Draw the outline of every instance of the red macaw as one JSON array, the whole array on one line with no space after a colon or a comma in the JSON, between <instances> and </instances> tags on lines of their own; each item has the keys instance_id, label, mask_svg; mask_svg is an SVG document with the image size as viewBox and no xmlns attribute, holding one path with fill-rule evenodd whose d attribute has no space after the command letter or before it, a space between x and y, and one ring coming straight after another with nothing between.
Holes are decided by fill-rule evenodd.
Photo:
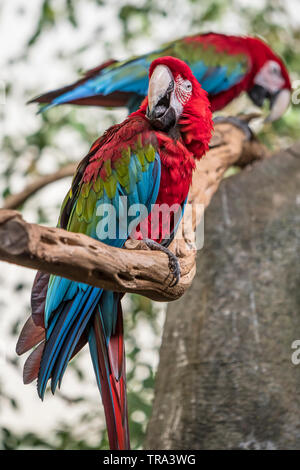
<instances>
[{"instance_id":1,"label":"red macaw","mask_svg":"<svg viewBox=\"0 0 300 470\"><path fill-rule=\"evenodd\" d=\"M88 154L80 163L73 179L72 186L63 203L58 226L67 230L86 234L113 246L122 247L131 233L144 237L138 227L152 225L153 205L175 207L180 217L184 209L192 179L196 159L201 158L207 150L212 131L212 115L207 95L184 62L172 57L157 58L151 65L149 73L150 78L148 96L137 111L132 114L122 123L111 127L92 146ZM53 394L61 381L69 360L88 342L97 382L101 393L105 412L109 441L111 449L128 449L130 445L127 412L122 310L120 302L122 295L53 275L38 272L32 290L32 314L24 326L17 344L17 353L21 354L38 345L27 359L24 368L24 382L28 383L37 378L38 394L43 399L49 378ZM154 236L145 239L150 248L159 249L168 254L174 282L178 281L180 273L177 258L167 248L175 233L179 218L171 217L171 226L165 225L158 215L158 230ZM114 236L107 237L107 219L102 210L108 204L113 208L108 221L111 227L117 221L126 223ZM129 210L134 204L147 209L149 216L129 216ZM124 197L128 208L126 215Z\"/></svg>"},{"instance_id":2,"label":"red macaw","mask_svg":"<svg viewBox=\"0 0 300 470\"><path fill-rule=\"evenodd\" d=\"M213 112L222 109L242 92L247 92L254 103L261 107L265 99L269 99L271 111L268 120L273 121L283 115L290 102L291 84L287 70L283 62L265 42L258 38L234 36L212 33L207 33L183 38L167 44L148 54L121 61L111 60L87 72L83 78L70 85L42 95L32 100L32 102L51 103L42 109L67 103L113 107L127 106L130 112L136 110L147 93L149 68L152 61L157 58L167 55L179 58L188 64L197 80L208 93Z\"/></svg>"}]
</instances>

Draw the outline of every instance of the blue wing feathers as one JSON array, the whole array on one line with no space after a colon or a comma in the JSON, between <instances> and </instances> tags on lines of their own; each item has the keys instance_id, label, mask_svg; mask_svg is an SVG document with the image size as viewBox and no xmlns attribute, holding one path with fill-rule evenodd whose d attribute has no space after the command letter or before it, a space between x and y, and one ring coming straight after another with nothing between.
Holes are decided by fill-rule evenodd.
<instances>
[{"instance_id":1,"label":"blue wing feathers","mask_svg":"<svg viewBox=\"0 0 300 470\"><path fill-rule=\"evenodd\" d=\"M99 73L99 76L89 79L85 83L78 86L72 90L63 94L52 100L51 106L59 105L64 103L97 95L102 95L106 96L117 91L132 93L144 96L147 94L148 82L148 72L150 64L145 57L141 58L141 59L127 63L116 68L110 66Z\"/></svg>"}]
</instances>

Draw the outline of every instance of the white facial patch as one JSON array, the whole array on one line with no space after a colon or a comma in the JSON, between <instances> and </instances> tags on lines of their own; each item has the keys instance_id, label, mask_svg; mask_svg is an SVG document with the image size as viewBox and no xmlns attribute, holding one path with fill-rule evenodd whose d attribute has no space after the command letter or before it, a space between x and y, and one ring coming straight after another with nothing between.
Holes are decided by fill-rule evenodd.
<instances>
[{"instance_id":1,"label":"white facial patch","mask_svg":"<svg viewBox=\"0 0 300 470\"><path fill-rule=\"evenodd\" d=\"M183 106L187 103L190 98L192 94L192 85L190 81L182 78L181 75L178 75L175 81L175 94L176 98L181 105Z\"/></svg>"},{"instance_id":2,"label":"white facial patch","mask_svg":"<svg viewBox=\"0 0 300 470\"><path fill-rule=\"evenodd\" d=\"M254 84L259 85L266 89L271 93L275 93L283 88L285 81L282 75L280 65L275 61L270 60L266 62L257 74L254 79Z\"/></svg>"}]
</instances>

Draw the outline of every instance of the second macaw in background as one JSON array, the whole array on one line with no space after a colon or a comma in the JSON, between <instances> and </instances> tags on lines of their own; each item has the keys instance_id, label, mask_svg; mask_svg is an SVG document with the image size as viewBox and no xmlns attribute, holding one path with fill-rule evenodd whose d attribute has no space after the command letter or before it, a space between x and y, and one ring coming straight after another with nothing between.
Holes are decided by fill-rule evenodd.
<instances>
[{"instance_id":1,"label":"second macaw in background","mask_svg":"<svg viewBox=\"0 0 300 470\"><path fill-rule=\"evenodd\" d=\"M83 233L112 246L122 248L130 233L137 233L144 219L150 231L153 220L153 205L175 207L179 217L170 217L170 226L159 219L153 224L157 229L154 236L139 234L151 248L160 249L169 256L170 269L176 282L180 274L177 258L166 248L176 233L177 223L185 207L196 159L201 158L208 148L212 130L212 115L207 95L184 62L171 57L164 57L153 61L149 73L150 79L148 96L138 111L130 115L123 123L113 126L93 144L88 154L81 162L73 179L72 186L63 203L59 221L60 227L73 232ZM60 385L68 362L88 341L97 382L100 390L105 412L108 434L111 449L129 449L129 440L122 311L120 294L73 281L57 276L38 273L32 291L32 314L23 328L17 346L17 353L21 354L36 346L24 365L24 382L28 383L37 378L39 396L43 399L49 378L52 392ZM139 220L129 214L129 209L135 205L141 208ZM117 228L115 234L107 236L108 224ZM107 211L107 205L113 208L108 221L102 210ZM143 208L147 209L149 216L143 219Z\"/></svg>"},{"instance_id":2,"label":"second macaw in background","mask_svg":"<svg viewBox=\"0 0 300 470\"><path fill-rule=\"evenodd\" d=\"M246 92L257 106L261 107L266 99L270 101L270 113L267 120L273 121L281 117L290 103L291 85L288 72L283 62L266 43L260 39L252 37L234 36L212 33L207 33L183 38L167 44L161 48L145 55L134 57L124 61L111 60L87 72L83 78L68 86L49 92L36 98L31 102L50 103L44 108L70 103L81 105L89 105L113 107L126 106L130 112L136 110L147 93L148 83L148 73L151 62L156 58L168 55L181 59L188 64L197 80L208 93L213 112L222 109L242 92Z\"/></svg>"}]
</instances>

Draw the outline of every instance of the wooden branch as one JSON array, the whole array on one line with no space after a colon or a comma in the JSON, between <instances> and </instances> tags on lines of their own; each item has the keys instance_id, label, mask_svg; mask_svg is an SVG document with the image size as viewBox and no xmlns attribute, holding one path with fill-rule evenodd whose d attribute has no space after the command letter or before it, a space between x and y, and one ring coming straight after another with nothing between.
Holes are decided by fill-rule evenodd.
<instances>
[{"instance_id":1,"label":"wooden branch","mask_svg":"<svg viewBox=\"0 0 300 470\"><path fill-rule=\"evenodd\" d=\"M169 287L170 277L167 256L163 253L147 251L144 243L130 240L126 242L126 249L113 248L84 235L69 232L56 228L49 228L25 222L18 212L1 209L0 214L0 260L63 276L72 280L83 282L99 287L120 292L135 292L160 301L170 301L179 298L189 287L195 274L196 267L195 260L197 251L191 248L191 242L196 225L195 211L191 213L191 223L185 225L184 239L174 240L169 248L179 257L181 272L180 282L174 287ZM252 141L246 141L243 132L231 124L224 123L216 125L211 151L197 164L189 199L194 211L197 203L207 207L223 176L228 167L240 161L246 148L248 163L262 157L262 153Z\"/></svg>"},{"instance_id":2,"label":"wooden branch","mask_svg":"<svg viewBox=\"0 0 300 470\"><path fill-rule=\"evenodd\" d=\"M21 206L24 202L38 191L47 185L54 182L59 180L73 175L77 167L78 163L72 163L65 166L59 170L51 174L39 176L35 181L31 183L23 190L19 193L8 196L5 200L3 206L4 209L16 209Z\"/></svg>"},{"instance_id":3,"label":"wooden branch","mask_svg":"<svg viewBox=\"0 0 300 470\"><path fill-rule=\"evenodd\" d=\"M25 222L19 212L2 209L0 213L0 259L9 262L63 276L76 281L86 282L97 287L123 292L137 292L159 300L171 299L174 295L179 298L184 287L187 268L183 266L182 281L174 290L164 285L169 274L167 255L155 252L155 254L148 250L142 251L118 249L96 241L85 235L70 232L57 228L50 228ZM138 249L142 248L141 244L136 242Z\"/></svg>"}]
</instances>

